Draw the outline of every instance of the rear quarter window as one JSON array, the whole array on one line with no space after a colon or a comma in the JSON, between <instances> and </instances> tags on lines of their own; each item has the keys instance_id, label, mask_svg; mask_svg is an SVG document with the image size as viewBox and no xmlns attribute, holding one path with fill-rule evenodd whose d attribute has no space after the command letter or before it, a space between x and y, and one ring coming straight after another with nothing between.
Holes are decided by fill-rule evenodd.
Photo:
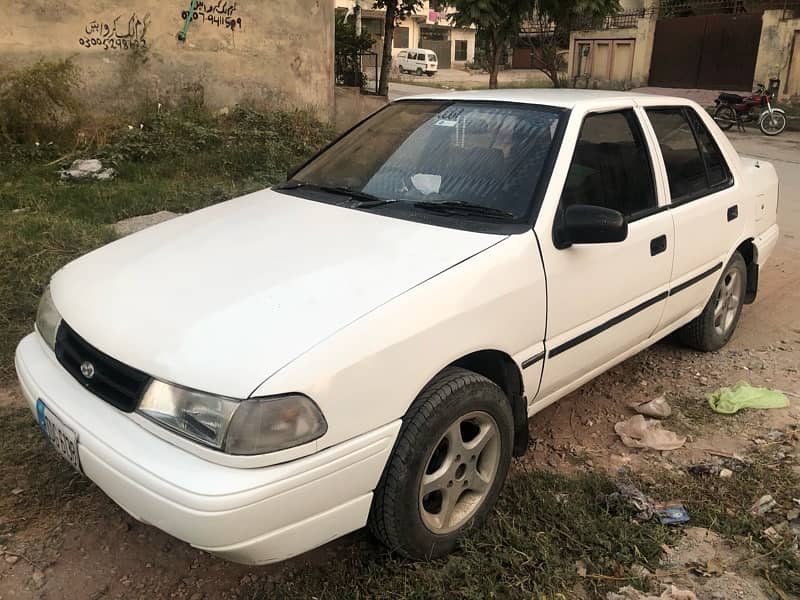
<instances>
[{"instance_id":1,"label":"rear quarter window","mask_svg":"<svg viewBox=\"0 0 800 600\"><path fill-rule=\"evenodd\" d=\"M689 107L646 108L646 113L652 125L656 135L667 172L672 204L678 204L708 195L732 185L733 181L730 170L712 136L695 111Z\"/></svg>"}]
</instances>

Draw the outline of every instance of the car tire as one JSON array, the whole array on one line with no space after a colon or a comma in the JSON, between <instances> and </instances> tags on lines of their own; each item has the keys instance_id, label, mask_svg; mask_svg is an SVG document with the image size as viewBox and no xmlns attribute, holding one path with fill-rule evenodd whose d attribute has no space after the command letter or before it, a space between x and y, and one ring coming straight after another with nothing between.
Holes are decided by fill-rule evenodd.
<instances>
[{"instance_id":1,"label":"car tire","mask_svg":"<svg viewBox=\"0 0 800 600\"><path fill-rule=\"evenodd\" d=\"M689 347L705 352L719 350L729 341L737 326L743 306L747 283L747 266L741 254L737 250L726 266L710 298L703 311L699 316L679 330L679 339Z\"/></svg>"},{"instance_id":2,"label":"car tire","mask_svg":"<svg viewBox=\"0 0 800 600\"><path fill-rule=\"evenodd\" d=\"M422 76L423 72L422 68L419 68L419 66L416 70L416 75L418 76Z\"/></svg>"},{"instance_id":3,"label":"car tire","mask_svg":"<svg viewBox=\"0 0 800 600\"><path fill-rule=\"evenodd\" d=\"M487 378L465 369L450 367L443 371L426 387L407 412L391 457L375 492L369 518L369 526L374 535L390 549L412 559L430 559L442 556L452 551L461 535L481 522L495 503L507 474L512 454L514 426L510 403L501 389Z\"/></svg>"}]
</instances>

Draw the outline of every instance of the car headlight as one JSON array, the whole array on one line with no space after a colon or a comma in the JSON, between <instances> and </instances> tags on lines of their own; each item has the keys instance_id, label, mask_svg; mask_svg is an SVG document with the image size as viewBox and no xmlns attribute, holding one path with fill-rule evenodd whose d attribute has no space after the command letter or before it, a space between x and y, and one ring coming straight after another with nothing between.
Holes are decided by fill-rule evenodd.
<instances>
[{"instance_id":1,"label":"car headlight","mask_svg":"<svg viewBox=\"0 0 800 600\"><path fill-rule=\"evenodd\" d=\"M48 285L44 291L40 300L38 307L35 326L39 333L51 349L54 349L57 331L61 321L61 317L53 302L50 288Z\"/></svg>"},{"instance_id":2,"label":"car headlight","mask_svg":"<svg viewBox=\"0 0 800 600\"><path fill-rule=\"evenodd\" d=\"M327 424L320 410L312 400L300 394L239 400L214 395L176 386L154 379L145 392L138 408L139 412L154 421L186 437L230 454L241 455L254 455L282 450L318 439L327 431Z\"/></svg>"}]
</instances>

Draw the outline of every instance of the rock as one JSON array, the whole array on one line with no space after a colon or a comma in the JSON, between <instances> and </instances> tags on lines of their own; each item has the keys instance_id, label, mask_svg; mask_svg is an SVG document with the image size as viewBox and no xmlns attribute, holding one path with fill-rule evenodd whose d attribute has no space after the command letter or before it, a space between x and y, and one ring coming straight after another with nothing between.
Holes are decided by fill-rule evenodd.
<instances>
[{"instance_id":1,"label":"rock","mask_svg":"<svg viewBox=\"0 0 800 600\"><path fill-rule=\"evenodd\" d=\"M116 171L112 168L104 168L100 160L96 159L87 159L83 160L79 159L74 161L68 169L64 169L59 172L61 178L65 180L81 180L85 179L106 180L110 180L116 175Z\"/></svg>"},{"instance_id":2,"label":"rock","mask_svg":"<svg viewBox=\"0 0 800 600\"><path fill-rule=\"evenodd\" d=\"M725 468L724 468L720 470L719 475L720 478L729 478L733 476L733 471L729 469Z\"/></svg>"},{"instance_id":3,"label":"rock","mask_svg":"<svg viewBox=\"0 0 800 600\"><path fill-rule=\"evenodd\" d=\"M766 494L757 500L750 509L750 513L755 516L765 515L777 505L777 503L770 494Z\"/></svg>"},{"instance_id":4,"label":"rock","mask_svg":"<svg viewBox=\"0 0 800 600\"><path fill-rule=\"evenodd\" d=\"M17 563L19 561L19 557L15 555L7 554L5 557L5 562L12 565Z\"/></svg>"},{"instance_id":5,"label":"rock","mask_svg":"<svg viewBox=\"0 0 800 600\"><path fill-rule=\"evenodd\" d=\"M21 494L24 490L21 488L15 488L11 490L11 494L13 495L17 495Z\"/></svg>"},{"instance_id":6,"label":"rock","mask_svg":"<svg viewBox=\"0 0 800 600\"><path fill-rule=\"evenodd\" d=\"M793 509L789 511L788 511L786 515L787 521L792 521L797 519L800 518L800 509Z\"/></svg>"},{"instance_id":7,"label":"rock","mask_svg":"<svg viewBox=\"0 0 800 600\"><path fill-rule=\"evenodd\" d=\"M159 212L129 218L116 222L113 226L114 232L120 236L125 236L157 224L171 219L179 215L170 211L157 211Z\"/></svg>"},{"instance_id":8,"label":"rock","mask_svg":"<svg viewBox=\"0 0 800 600\"><path fill-rule=\"evenodd\" d=\"M44 585L45 581L45 574L40 571L34 571L32 576L32 580L34 587L38 589Z\"/></svg>"},{"instance_id":9,"label":"rock","mask_svg":"<svg viewBox=\"0 0 800 600\"><path fill-rule=\"evenodd\" d=\"M202 600L203 598L203 594L199 592L195 592L195 593L191 595L190 600Z\"/></svg>"}]
</instances>

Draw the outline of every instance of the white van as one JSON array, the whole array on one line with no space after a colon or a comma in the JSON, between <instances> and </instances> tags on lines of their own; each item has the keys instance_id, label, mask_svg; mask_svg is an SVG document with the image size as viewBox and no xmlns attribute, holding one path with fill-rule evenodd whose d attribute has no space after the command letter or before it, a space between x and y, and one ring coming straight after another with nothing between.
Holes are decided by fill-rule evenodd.
<instances>
[{"instance_id":1,"label":"white van","mask_svg":"<svg viewBox=\"0 0 800 600\"><path fill-rule=\"evenodd\" d=\"M418 75L427 74L430 78L438 71L438 60L436 54L432 50L415 48L401 50L397 57L400 73L414 73Z\"/></svg>"}]
</instances>

